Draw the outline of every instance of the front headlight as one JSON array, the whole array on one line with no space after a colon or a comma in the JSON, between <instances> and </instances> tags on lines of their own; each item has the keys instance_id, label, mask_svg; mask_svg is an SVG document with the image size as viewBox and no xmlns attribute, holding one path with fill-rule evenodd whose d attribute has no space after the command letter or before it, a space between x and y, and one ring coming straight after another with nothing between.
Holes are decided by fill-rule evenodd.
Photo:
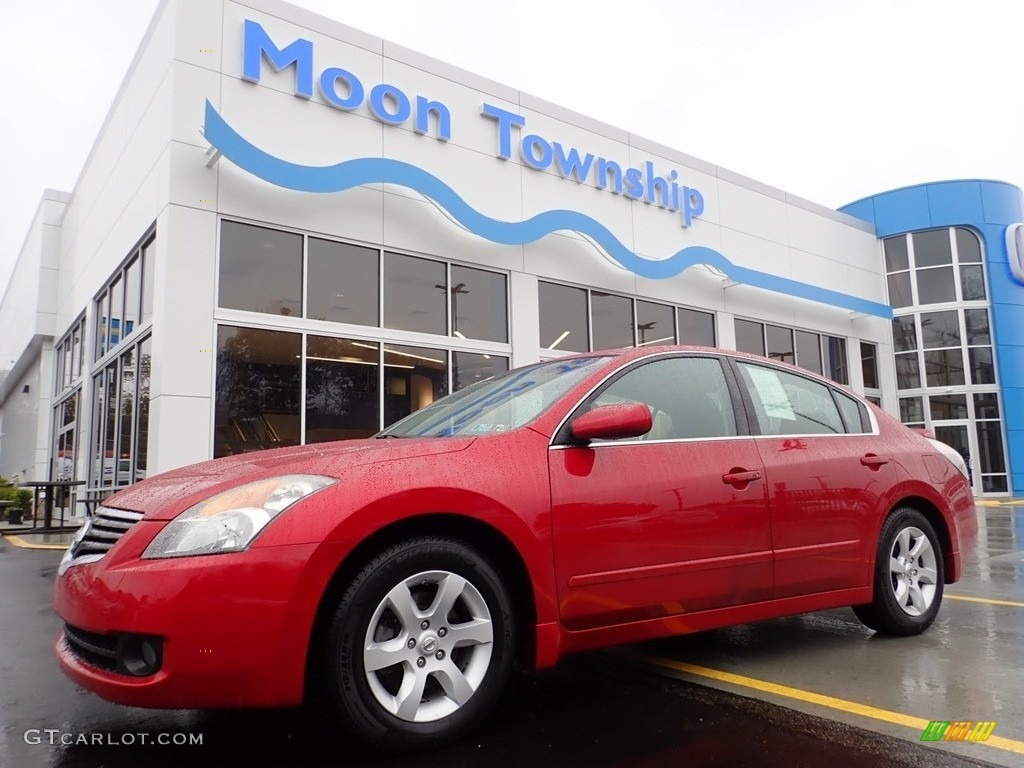
<instances>
[{"instance_id":1,"label":"front headlight","mask_svg":"<svg viewBox=\"0 0 1024 768\"><path fill-rule=\"evenodd\" d=\"M166 526L149 545L142 558L153 559L239 551L245 549L265 526L291 505L317 491L336 483L336 479L315 475L287 475L254 482L225 491L186 510Z\"/></svg>"}]
</instances>

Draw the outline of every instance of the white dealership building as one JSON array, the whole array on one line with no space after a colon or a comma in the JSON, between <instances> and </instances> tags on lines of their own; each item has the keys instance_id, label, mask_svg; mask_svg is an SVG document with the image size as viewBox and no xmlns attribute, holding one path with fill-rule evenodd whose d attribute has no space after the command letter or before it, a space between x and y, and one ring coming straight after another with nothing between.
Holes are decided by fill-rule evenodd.
<instances>
[{"instance_id":1,"label":"white dealership building","mask_svg":"<svg viewBox=\"0 0 1024 768\"><path fill-rule=\"evenodd\" d=\"M73 191L45 193L0 307L0 475L18 480L77 479L100 491L191 462L261 448L367 436L437 397L508 368L576 351L679 341L759 352L825 374L921 426L959 428L974 462L977 493L1012 492L1011 433L1000 409L1002 349L989 333L987 375L974 376L980 309L996 326L997 279L1024 291L1009 275L1008 251L971 220L885 223L885 194L838 212L277 0L164 0L146 35ZM954 182L1005 202L992 224L1002 231L1021 219L1019 190L996 182ZM931 303L959 335L937 350L960 350L938 358L928 345ZM952 294L926 294L948 264ZM909 304L891 300L907 284Z\"/></svg>"}]
</instances>

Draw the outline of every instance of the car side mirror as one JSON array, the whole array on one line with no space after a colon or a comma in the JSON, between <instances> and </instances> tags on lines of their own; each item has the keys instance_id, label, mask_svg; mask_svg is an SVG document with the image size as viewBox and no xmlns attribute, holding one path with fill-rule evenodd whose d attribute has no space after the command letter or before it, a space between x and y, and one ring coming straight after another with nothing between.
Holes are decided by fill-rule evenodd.
<instances>
[{"instance_id":1,"label":"car side mirror","mask_svg":"<svg viewBox=\"0 0 1024 768\"><path fill-rule=\"evenodd\" d=\"M586 441L597 439L618 439L636 437L646 434L652 429L653 421L650 408L643 403L635 402L633 403L613 404L598 406L573 420L570 425L570 432L575 440Z\"/></svg>"}]
</instances>

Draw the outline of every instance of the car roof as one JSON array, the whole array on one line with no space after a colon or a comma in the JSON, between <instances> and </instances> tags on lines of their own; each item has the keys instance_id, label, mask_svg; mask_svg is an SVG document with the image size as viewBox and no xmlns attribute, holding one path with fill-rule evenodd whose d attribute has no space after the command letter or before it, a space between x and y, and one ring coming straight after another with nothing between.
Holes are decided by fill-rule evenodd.
<instances>
[{"instance_id":1,"label":"car roof","mask_svg":"<svg viewBox=\"0 0 1024 768\"><path fill-rule=\"evenodd\" d=\"M760 364L772 366L791 371L795 374L813 379L859 399L864 399L848 385L840 383L813 371L799 367L794 364L743 351L697 345L653 345L641 347L627 347L597 350L590 352L570 354L558 359L567 359L606 356L612 356L621 361L629 361L659 354L687 352L719 355Z\"/></svg>"}]
</instances>

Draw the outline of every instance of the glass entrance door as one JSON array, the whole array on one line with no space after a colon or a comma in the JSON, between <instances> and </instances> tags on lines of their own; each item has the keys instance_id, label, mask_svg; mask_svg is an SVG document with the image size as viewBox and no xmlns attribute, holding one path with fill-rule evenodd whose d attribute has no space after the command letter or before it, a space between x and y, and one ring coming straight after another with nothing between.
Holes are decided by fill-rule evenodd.
<instances>
[{"instance_id":1,"label":"glass entrance door","mask_svg":"<svg viewBox=\"0 0 1024 768\"><path fill-rule=\"evenodd\" d=\"M976 496L981 496L981 491L977 478L979 474L974 458L976 454L976 450L972 443L972 437L967 420L952 422L945 422L933 425L933 429L936 439L952 447L963 457L968 469L970 482Z\"/></svg>"}]
</instances>

